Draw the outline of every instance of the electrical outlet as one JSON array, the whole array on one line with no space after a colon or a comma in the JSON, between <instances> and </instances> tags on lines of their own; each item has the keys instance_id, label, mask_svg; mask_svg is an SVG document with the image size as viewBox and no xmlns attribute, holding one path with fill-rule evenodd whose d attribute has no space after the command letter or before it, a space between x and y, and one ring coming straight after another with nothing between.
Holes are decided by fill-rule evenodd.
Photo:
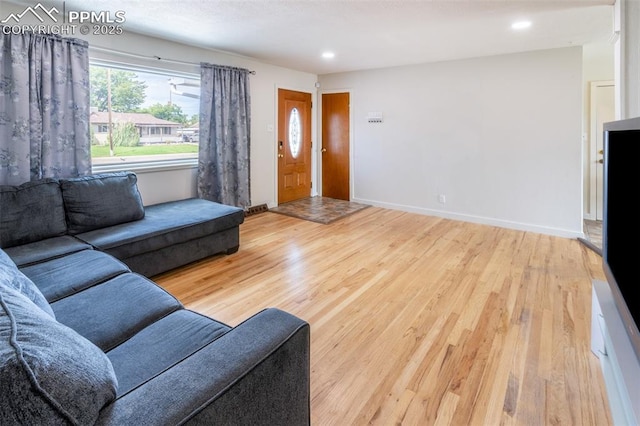
<instances>
[{"instance_id":1,"label":"electrical outlet","mask_svg":"<svg viewBox=\"0 0 640 426\"><path fill-rule=\"evenodd\" d=\"M438 197L438 202L442 204L445 204L446 202L446 198L444 194L439 194Z\"/></svg>"}]
</instances>

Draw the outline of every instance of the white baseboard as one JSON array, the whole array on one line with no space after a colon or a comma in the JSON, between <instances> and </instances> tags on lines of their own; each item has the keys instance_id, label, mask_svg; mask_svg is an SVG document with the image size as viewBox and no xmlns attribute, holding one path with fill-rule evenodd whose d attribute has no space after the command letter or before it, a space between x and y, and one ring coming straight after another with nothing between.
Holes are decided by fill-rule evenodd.
<instances>
[{"instance_id":1,"label":"white baseboard","mask_svg":"<svg viewBox=\"0 0 640 426\"><path fill-rule=\"evenodd\" d=\"M407 212L440 217L449 219L494 226L504 228L531 232L567 238L584 238L585 234L581 231L578 232L570 230L540 226L532 224L522 223L491 218L456 213L444 211L390 203L381 202L359 198L353 198L351 201L394 210L398 210Z\"/></svg>"}]
</instances>

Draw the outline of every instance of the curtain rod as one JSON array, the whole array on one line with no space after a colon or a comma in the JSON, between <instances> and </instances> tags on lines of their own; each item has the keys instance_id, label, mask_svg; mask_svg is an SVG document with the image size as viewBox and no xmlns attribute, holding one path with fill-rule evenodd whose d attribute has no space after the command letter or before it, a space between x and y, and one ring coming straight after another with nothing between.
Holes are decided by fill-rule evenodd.
<instances>
[{"instance_id":1,"label":"curtain rod","mask_svg":"<svg viewBox=\"0 0 640 426\"><path fill-rule=\"evenodd\" d=\"M193 66L199 67L201 63L197 63L186 61L176 60L164 58L156 55L148 56L137 54L127 52L104 48L89 45L89 49L94 50L101 51L107 53L120 55L127 56L144 59L161 61L166 62L177 64ZM249 70L249 74L255 75L257 71L253 70Z\"/></svg>"}]
</instances>

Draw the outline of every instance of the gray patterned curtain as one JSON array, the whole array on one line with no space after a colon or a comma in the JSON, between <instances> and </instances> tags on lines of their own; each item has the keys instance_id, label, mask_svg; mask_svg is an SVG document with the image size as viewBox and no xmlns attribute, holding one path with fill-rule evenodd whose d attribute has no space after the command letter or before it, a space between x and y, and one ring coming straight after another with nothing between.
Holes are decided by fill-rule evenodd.
<instances>
[{"instance_id":1,"label":"gray patterned curtain","mask_svg":"<svg viewBox=\"0 0 640 426\"><path fill-rule=\"evenodd\" d=\"M90 133L89 128L90 98L88 42L58 36L28 33L18 34L6 34L0 34L0 184L13 185L45 177L75 177L90 174L91 168Z\"/></svg>"},{"instance_id":2,"label":"gray patterned curtain","mask_svg":"<svg viewBox=\"0 0 640 426\"><path fill-rule=\"evenodd\" d=\"M250 203L250 112L249 71L245 69L201 63L200 129L198 183L198 197L238 207L248 207Z\"/></svg>"}]
</instances>

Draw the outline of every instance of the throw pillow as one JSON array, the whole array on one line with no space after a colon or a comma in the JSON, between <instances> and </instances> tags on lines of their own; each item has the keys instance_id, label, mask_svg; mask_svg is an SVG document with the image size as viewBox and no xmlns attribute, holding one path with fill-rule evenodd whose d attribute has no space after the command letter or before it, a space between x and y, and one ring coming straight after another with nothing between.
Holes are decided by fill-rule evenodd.
<instances>
[{"instance_id":1,"label":"throw pillow","mask_svg":"<svg viewBox=\"0 0 640 426\"><path fill-rule=\"evenodd\" d=\"M25 275L20 271L13 261L4 251L0 249L0 283L4 284L20 292L53 318L55 318L55 315L47 300L37 286Z\"/></svg>"},{"instance_id":2,"label":"throw pillow","mask_svg":"<svg viewBox=\"0 0 640 426\"><path fill-rule=\"evenodd\" d=\"M65 234L67 230L64 207L60 187L57 180L48 178L32 182L28 182L18 186L12 186L4 185L0 186L0 206L2 206L2 213L0 217L0 248L7 248Z\"/></svg>"},{"instance_id":3,"label":"throw pillow","mask_svg":"<svg viewBox=\"0 0 640 426\"><path fill-rule=\"evenodd\" d=\"M131 172L115 172L70 179L61 179L60 183L66 211L69 233L77 234L122 223L138 220L144 218L144 209L141 196L137 186L137 176Z\"/></svg>"},{"instance_id":4,"label":"throw pillow","mask_svg":"<svg viewBox=\"0 0 640 426\"><path fill-rule=\"evenodd\" d=\"M8 424L94 424L102 408L116 398L117 381L113 368L107 356L93 344L68 327L59 323L44 313L19 292L0 284L0 419Z\"/></svg>"}]
</instances>

